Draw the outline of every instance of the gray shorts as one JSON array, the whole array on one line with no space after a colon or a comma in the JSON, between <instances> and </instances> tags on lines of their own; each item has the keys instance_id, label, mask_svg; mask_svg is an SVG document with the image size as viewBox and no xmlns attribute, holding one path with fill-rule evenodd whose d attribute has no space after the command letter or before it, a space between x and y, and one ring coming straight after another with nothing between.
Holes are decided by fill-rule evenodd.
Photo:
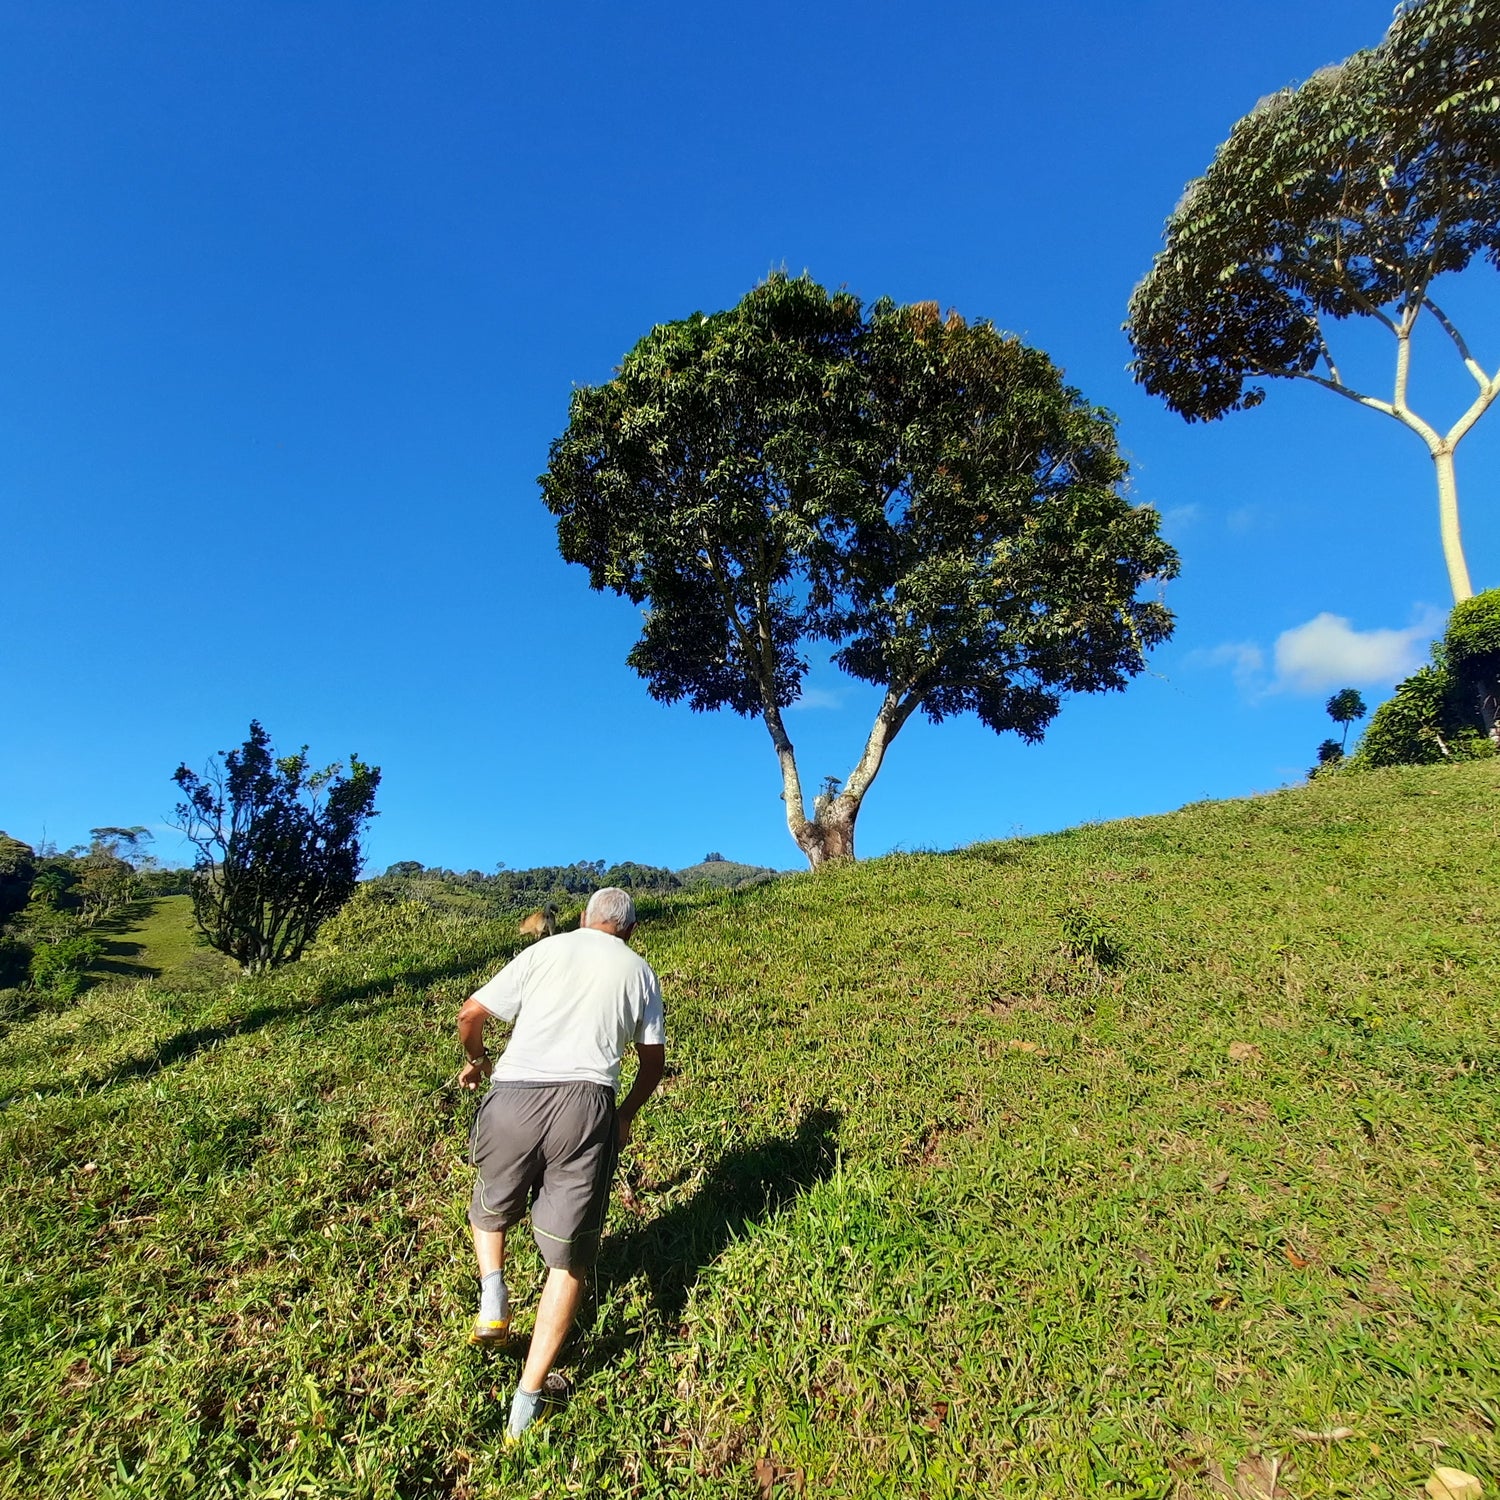
<instances>
[{"instance_id":1,"label":"gray shorts","mask_svg":"<svg viewBox=\"0 0 1500 1500\"><path fill-rule=\"evenodd\" d=\"M521 1220L530 1202L532 1233L543 1260L550 1267L576 1270L589 1268L597 1256L618 1149L614 1092L595 1082L500 1082L493 1083L480 1105L471 1133L470 1156L478 1171L469 1212L471 1226L488 1232L507 1230Z\"/></svg>"}]
</instances>

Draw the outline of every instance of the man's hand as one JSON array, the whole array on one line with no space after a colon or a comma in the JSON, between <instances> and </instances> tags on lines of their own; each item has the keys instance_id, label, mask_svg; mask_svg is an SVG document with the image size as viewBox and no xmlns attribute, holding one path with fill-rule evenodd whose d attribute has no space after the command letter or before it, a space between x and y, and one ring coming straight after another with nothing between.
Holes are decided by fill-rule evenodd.
<instances>
[{"instance_id":1,"label":"man's hand","mask_svg":"<svg viewBox=\"0 0 1500 1500\"><path fill-rule=\"evenodd\" d=\"M633 1115L627 1114L622 1111L617 1115L618 1139L618 1147L622 1151L627 1147L630 1141L633 1121Z\"/></svg>"},{"instance_id":2,"label":"man's hand","mask_svg":"<svg viewBox=\"0 0 1500 1500\"><path fill-rule=\"evenodd\" d=\"M468 1090L475 1090L483 1083L487 1082L492 1072L493 1060L487 1056L466 1062L457 1076L458 1086Z\"/></svg>"}]
</instances>

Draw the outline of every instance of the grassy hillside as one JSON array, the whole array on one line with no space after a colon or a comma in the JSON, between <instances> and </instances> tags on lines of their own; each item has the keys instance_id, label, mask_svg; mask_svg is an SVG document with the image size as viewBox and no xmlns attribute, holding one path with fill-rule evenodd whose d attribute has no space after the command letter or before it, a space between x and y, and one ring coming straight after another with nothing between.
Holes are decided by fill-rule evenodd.
<instances>
[{"instance_id":1,"label":"grassy hillside","mask_svg":"<svg viewBox=\"0 0 1500 1500\"><path fill-rule=\"evenodd\" d=\"M183 894L136 901L93 927L90 934L101 941L102 952L88 974L93 982L181 975L185 971L203 976L220 977L233 968L229 961L198 943L193 920L191 896Z\"/></svg>"},{"instance_id":2,"label":"grassy hillside","mask_svg":"<svg viewBox=\"0 0 1500 1500\"><path fill-rule=\"evenodd\" d=\"M0 1494L20 1496L926 1496L1204 1496L1241 1491L1277 1463L1289 1496L1410 1497L1437 1460L1500 1484L1500 1180L1500 764L1331 778L1293 792L941 855L905 856L652 906L639 941L666 982L676 1073L642 1119L628 1165L633 1204L615 1203L592 1320L564 1358L576 1398L521 1460L498 1453L515 1360L464 1345L475 1286L464 1231L466 1099L450 1092L455 1003L511 951L510 923L365 902L351 906L304 964L262 981L155 980L91 990L75 1009L12 1028L0 1043ZM539 1278L534 1252L519 1238L511 1278L526 1307Z\"/></svg>"}]
</instances>

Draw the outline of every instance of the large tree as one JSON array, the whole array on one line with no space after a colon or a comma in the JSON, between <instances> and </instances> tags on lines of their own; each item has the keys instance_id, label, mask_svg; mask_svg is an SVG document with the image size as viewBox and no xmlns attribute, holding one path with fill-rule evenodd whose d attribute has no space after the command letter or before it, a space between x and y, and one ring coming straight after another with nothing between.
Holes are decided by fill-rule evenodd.
<instances>
[{"instance_id":1,"label":"large tree","mask_svg":"<svg viewBox=\"0 0 1500 1500\"><path fill-rule=\"evenodd\" d=\"M1401 423L1423 441L1434 463L1443 554L1456 601L1474 593L1461 540L1454 455L1461 441L1500 393L1500 368L1489 374L1434 296L1436 283L1480 257L1500 267L1500 0L1415 0L1400 7L1384 42L1265 100L1235 126L1204 177L1190 184L1166 226L1165 246L1132 297L1127 327L1135 351L1135 378L1189 421L1210 420L1263 401L1260 376L1308 380ZM1416 411L1409 401L1413 335L1427 319L1439 328L1476 385L1472 401L1446 425ZM1367 317L1393 337L1393 371L1389 397L1370 393L1347 379L1334 351L1330 325L1351 316Z\"/></svg>"},{"instance_id":2,"label":"large tree","mask_svg":"<svg viewBox=\"0 0 1500 1500\"><path fill-rule=\"evenodd\" d=\"M195 918L208 943L254 973L298 958L323 922L338 911L355 889L362 862L361 834L373 811L381 771L351 755L347 775L340 764L313 770L305 746L293 755L276 757L265 729L252 719L247 740L239 749L221 753L201 777L180 764L173 777L185 799L176 807L177 825L197 850L192 890Z\"/></svg>"},{"instance_id":3,"label":"large tree","mask_svg":"<svg viewBox=\"0 0 1500 1500\"><path fill-rule=\"evenodd\" d=\"M34 849L0 830L0 925L26 906L37 868L37 859Z\"/></svg>"},{"instance_id":4,"label":"large tree","mask_svg":"<svg viewBox=\"0 0 1500 1500\"><path fill-rule=\"evenodd\" d=\"M776 274L728 311L659 326L639 342L609 383L578 389L541 483L565 559L587 567L591 584L648 605L641 636L628 658L656 699L763 718L779 760L789 832L813 866L853 855L856 817L892 741L918 708L934 721L971 711L991 729L1039 741L1067 692L1121 689L1172 627L1160 600L1136 597L1146 582L1175 575L1177 556L1159 536L1157 512L1127 503L1112 418L1068 386L1046 355L993 328L923 304L873 303ZM784 710L797 700L807 668L806 644L825 640L841 669L883 690L873 724L846 782L829 786L808 809Z\"/></svg>"}]
</instances>

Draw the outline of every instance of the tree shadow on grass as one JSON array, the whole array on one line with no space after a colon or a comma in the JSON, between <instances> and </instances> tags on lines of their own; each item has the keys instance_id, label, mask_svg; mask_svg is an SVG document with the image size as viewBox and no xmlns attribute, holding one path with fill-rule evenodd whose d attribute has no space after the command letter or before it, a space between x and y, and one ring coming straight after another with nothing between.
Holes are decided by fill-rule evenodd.
<instances>
[{"instance_id":1,"label":"tree shadow on grass","mask_svg":"<svg viewBox=\"0 0 1500 1500\"><path fill-rule=\"evenodd\" d=\"M146 951L146 944L138 940L126 940L123 935L138 929L154 915L158 902L154 900L138 900L130 903L118 912L95 922L89 930L89 935L100 941L101 955L91 963L87 977L90 983L106 982L114 978L147 978L160 976L161 969L133 961Z\"/></svg>"},{"instance_id":2,"label":"tree shadow on grass","mask_svg":"<svg viewBox=\"0 0 1500 1500\"><path fill-rule=\"evenodd\" d=\"M310 999L255 1006L241 1016L217 1025L184 1029L154 1045L149 1052L124 1060L101 1074L77 1076L40 1089L28 1089L0 1101L1 1110L17 1099L90 1093L150 1077L233 1038L254 1033L273 1023L322 1018L342 1008L405 987L419 990L472 971L476 966L470 961L457 961L324 990Z\"/></svg>"},{"instance_id":3,"label":"tree shadow on grass","mask_svg":"<svg viewBox=\"0 0 1500 1500\"><path fill-rule=\"evenodd\" d=\"M820 1107L806 1110L794 1132L731 1150L719 1159L690 1198L657 1217L609 1236L602 1247L594 1281L601 1287L645 1276L653 1309L668 1329L677 1329L696 1281L746 1229L783 1211L808 1188L831 1175L836 1162L840 1113ZM578 1378L615 1363L640 1334L613 1324L582 1331Z\"/></svg>"},{"instance_id":4,"label":"tree shadow on grass","mask_svg":"<svg viewBox=\"0 0 1500 1500\"><path fill-rule=\"evenodd\" d=\"M105 939L100 944L100 954L91 962L87 977L92 982L105 982L114 978L157 978L162 974L159 968L135 961L146 951L146 945L140 942Z\"/></svg>"}]
</instances>

